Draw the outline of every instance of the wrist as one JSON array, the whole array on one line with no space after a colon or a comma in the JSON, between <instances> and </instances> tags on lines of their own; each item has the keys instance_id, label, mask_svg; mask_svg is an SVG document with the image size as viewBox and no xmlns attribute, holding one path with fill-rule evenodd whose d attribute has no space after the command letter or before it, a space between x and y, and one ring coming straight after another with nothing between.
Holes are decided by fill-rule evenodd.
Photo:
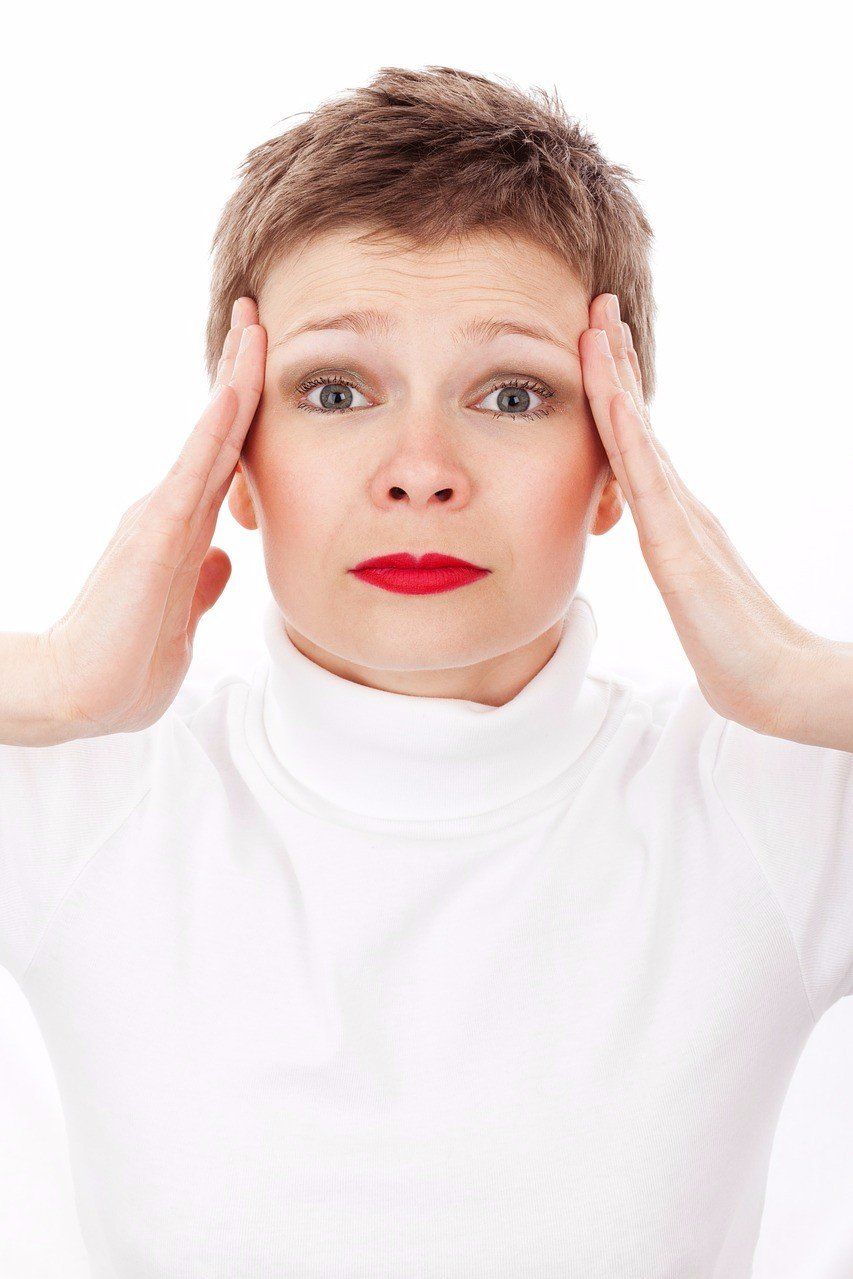
<instances>
[{"instance_id":1,"label":"wrist","mask_svg":"<svg viewBox=\"0 0 853 1279\"><path fill-rule=\"evenodd\" d=\"M822 746L853 752L853 643L829 639L810 633L799 651L798 662L792 676L790 694L791 716L785 732L780 735L805 744Z\"/></svg>"},{"instance_id":2,"label":"wrist","mask_svg":"<svg viewBox=\"0 0 853 1279\"><path fill-rule=\"evenodd\" d=\"M2 693L0 697L0 744L35 746L51 745L76 738L80 735L68 710L59 670L46 633L30 632L18 632L0 635L0 655L3 672Z\"/></svg>"}]
</instances>

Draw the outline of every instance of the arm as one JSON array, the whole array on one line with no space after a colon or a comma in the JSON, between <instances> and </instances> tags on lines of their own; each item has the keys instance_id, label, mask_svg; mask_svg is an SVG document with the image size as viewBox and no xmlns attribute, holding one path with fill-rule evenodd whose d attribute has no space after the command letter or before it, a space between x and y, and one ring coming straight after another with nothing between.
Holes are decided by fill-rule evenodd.
<instances>
[{"instance_id":1,"label":"arm","mask_svg":"<svg viewBox=\"0 0 853 1279\"><path fill-rule=\"evenodd\" d=\"M241 297L235 304L232 327L226 338L213 396L165 479L125 511L114 534L69 611L45 632L0 634L0 746L47 746L72 740L140 730L156 722L174 699L189 668L198 620L220 597L232 569L227 556L217 548L209 549L218 512L227 491L263 387L266 332L253 320L257 312L255 301Z\"/></svg>"},{"instance_id":2,"label":"arm","mask_svg":"<svg viewBox=\"0 0 853 1279\"><path fill-rule=\"evenodd\" d=\"M799 694L792 707L790 718L777 735L795 742L829 747L853 753L853 643L836 642L813 634L810 642L802 651L801 670L795 678L794 686Z\"/></svg>"},{"instance_id":3,"label":"arm","mask_svg":"<svg viewBox=\"0 0 853 1279\"><path fill-rule=\"evenodd\" d=\"M853 644L821 638L789 618L756 580L713 513L688 489L652 428L629 326L620 320L617 298L601 293L590 304L591 327L580 338L583 377L593 417L616 479L634 517L642 555L660 592L705 699L720 716L757 733L804 744L853 751Z\"/></svg>"},{"instance_id":4,"label":"arm","mask_svg":"<svg viewBox=\"0 0 853 1279\"><path fill-rule=\"evenodd\" d=\"M75 729L65 710L56 678L56 673L43 635L36 633L0 633L0 670L2 674L0 685L0 745L46 746L69 740L75 736Z\"/></svg>"}]
</instances>

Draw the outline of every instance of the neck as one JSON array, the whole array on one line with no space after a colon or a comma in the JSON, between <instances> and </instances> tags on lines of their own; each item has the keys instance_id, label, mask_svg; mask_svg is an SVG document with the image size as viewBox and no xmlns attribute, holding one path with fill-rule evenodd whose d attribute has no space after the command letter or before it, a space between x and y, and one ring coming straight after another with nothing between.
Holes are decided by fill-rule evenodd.
<instances>
[{"instance_id":1,"label":"neck","mask_svg":"<svg viewBox=\"0 0 853 1279\"><path fill-rule=\"evenodd\" d=\"M524 664L495 667L491 684L482 680L478 697L406 694L340 675L297 648L274 598L268 604L263 627L270 660L259 690L260 700L249 716L251 738L277 787L304 807L343 822L387 830L415 826L424 837L503 820L520 807L537 807L544 789L563 786L599 728L606 712L607 687L585 677L597 629L589 601L575 592L553 648L553 634L527 652ZM378 671L368 667L366 677L376 679Z\"/></svg>"},{"instance_id":2,"label":"neck","mask_svg":"<svg viewBox=\"0 0 853 1279\"><path fill-rule=\"evenodd\" d=\"M312 662L333 674L362 686L397 694L422 697L458 699L495 707L503 706L517 695L553 656L563 633L566 619L564 614L547 630L519 648L459 667L428 669L389 670L365 666L343 658L317 645L288 622L283 621L284 628L294 647Z\"/></svg>"}]
</instances>

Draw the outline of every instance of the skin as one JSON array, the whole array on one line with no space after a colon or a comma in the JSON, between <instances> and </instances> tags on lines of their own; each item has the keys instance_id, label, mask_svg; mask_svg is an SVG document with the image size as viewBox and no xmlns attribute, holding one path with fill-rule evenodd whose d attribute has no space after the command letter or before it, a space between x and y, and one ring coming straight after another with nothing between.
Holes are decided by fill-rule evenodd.
<instances>
[{"instance_id":1,"label":"skin","mask_svg":"<svg viewBox=\"0 0 853 1279\"><path fill-rule=\"evenodd\" d=\"M265 335L263 390L230 487L228 507L243 528L260 531L269 583L293 643L311 660L354 682L402 694L461 698L499 706L517 694L552 656L581 572L587 536L608 532L625 506L585 392L579 341L589 325L589 298L571 268L539 245L487 231L437 249L357 244L352 228L324 235L276 263L255 301L241 298L238 321ZM419 596L396 594L364 582L346 571L365 558L397 551L442 551L491 570L485 577L454 590ZM321 316L370 307L392 314L394 331L370 336L340 329L308 332L284 341L294 327ZM457 326L478 317L506 318L547 327L560 345L513 333L462 344L453 339ZM330 389L345 374L357 387L345 401L352 411L300 408L300 402L320 406L320 385L300 392L298 384L319 369ZM524 421L495 389L503 377L536 383L519 409L547 413Z\"/></svg>"},{"instance_id":2,"label":"skin","mask_svg":"<svg viewBox=\"0 0 853 1279\"><path fill-rule=\"evenodd\" d=\"M817 636L787 616L753 576L719 521L686 486L652 428L629 326L620 319L618 296L600 293L588 305L567 267L519 239L480 234L441 253L359 246L345 236L304 248L272 273L259 299L236 298L211 398L165 478L128 509L69 611L41 636L0 637L0 648L13 674L0 699L0 742L42 744L147 727L170 705L190 665L198 621L218 601L231 575L230 559L210 542L225 495L239 522L262 533L269 580L293 641L311 659L346 678L393 691L505 704L552 656L580 571L586 536L612 528L627 500L644 558L708 704L721 716L756 731L808 744L853 751L853 644ZM484 563L489 575L465 588L431 596L396 596L359 581L346 572L358 559L394 550L444 550ZM282 341L308 315L314 325L320 304L360 306L384 302L396 328L372 339L336 329ZM343 361L357 378L353 412L299 409L309 390L295 383L320 361L338 384ZM454 326L502 309L517 323L550 323L553 344L505 334L488 346L452 341ZM526 399L492 402L496 370L540 376L549 413L525 420Z\"/></svg>"},{"instance_id":3,"label":"skin","mask_svg":"<svg viewBox=\"0 0 853 1279\"><path fill-rule=\"evenodd\" d=\"M343 236L307 248L272 274L257 302L239 298L218 374L239 394L238 425L226 434L226 447L240 449L246 437L239 413L259 411L232 490L231 510L243 524L262 530L269 578L294 642L312 659L345 677L397 692L473 699L499 706L517 693L551 656L580 573L586 536L611 529L628 503L643 556L707 702L720 716L763 734L848 751L853 750L853 644L818 636L789 617L761 586L714 515L685 484L652 427L633 341L614 294L599 294L588 304L571 270L536 245L484 232L442 252L367 250ZM444 550L487 566L490 576L452 593L421 597L389 595L346 577L346 564L391 550ZM365 407L314 430L316 415L296 417L293 378L320 359L356 365L368 395ZM279 344L298 316L342 305L385 304L399 324L393 334L366 346L349 333L303 335L306 351ZM498 361L503 372L539 374L554 392L548 416L528 421L483 416L484 385ZM550 322L557 346L505 335L488 347L454 345L450 333L461 320L500 312L529 321ZM210 560L201 590L207 608L224 588L226 567L219 552ZM265 382L260 403L240 388ZM240 331L247 349L234 358Z\"/></svg>"},{"instance_id":4,"label":"skin","mask_svg":"<svg viewBox=\"0 0 853 1279\"><path fill-rule=\"evenodd\" d=\"M513 698L553 655L581 570L587 535L612 529L627 500L641 551L708 704L721 716L761 733L848 752L853 750L853 644L827 639L794 622L763 589L713 513L688 489L652 428L633 340L615 294L600 293L589 305L570 269L534 243L484 232L437 251L361 244L342 232L308 244L273 269L258 298L235 298L211 399L167 475L128 509L68 612L40 636L0 640L13 677L0 700L0 742L42 744L143 728L163 715L189 668L198 623L226 589L231 560L210 541L226 491L235 519L261 533L269 582L295 646L337 675L392 692L462 698L498 706ZM457 590L416 597L381 591L347 572L358 560L396 550L440 550L484 565L487 576ZM328 309L378 307L394 329L356 333L337 326L292 337L296 326ZM314 403L298 381L324 364L326 395L349 369L357 386L349 413ZM548 327L550 340L514 334L457 336L457 326L489 317ZM523 390L495 391L511 375L543 380L532 391L533 418Z\"/></svg>"}]
</instances>

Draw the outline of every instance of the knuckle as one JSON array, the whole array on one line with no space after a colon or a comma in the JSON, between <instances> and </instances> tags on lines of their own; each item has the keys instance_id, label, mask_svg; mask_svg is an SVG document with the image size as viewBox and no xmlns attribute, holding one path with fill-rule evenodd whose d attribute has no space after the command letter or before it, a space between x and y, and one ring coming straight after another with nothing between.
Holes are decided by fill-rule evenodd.
<instances>
[{"instance_id":1,"label":"knuckle","mask_svg":"<svg viewBox=\"0 0 853 1279\"><path fill-rule=\"evenodd\" d=\"M163 530L173 533L178 529L184 530L187 524L186 507L179 492L169 485L162 485L154 493L146 511L145 528L156 531Z\"/></svg>"},{"instance_id":2,"label":"knuckle","mask_svg":"<svg viewBox=\"0 0 853 1279\"><path fill-rule=\"evenodd\" d=\"M204 483L204 478L196 469L189 465L186 459L186 448L177 459L170 470L170 476L190 486L194 483ZM208 431L202 433L209 435Z\"/></svg>"},{"instance_id":3,"label":"knuckle","mask_svg":"<svg viewBox=\"0 0 853 1279\"><path fill-rule=\"evenodd\" d=\"M637 501L652 500L657 500L673 494L668 479L663 469L656 471L644 485L636 493Z\"/></svg>"},{"instance_id":4,"label":"knuckle","mask_svg":"<svg viewBox=\"0 0 853 1279\"><path fill-rule=\"evenodd\" d=\"M153 489L134 501L124 512L120 518L119 524L119 528L124 528L130 522L149 501L154 491Z\"/></svg>"},{"instance_id":5,"label":"knuckle","mask_svg":"<svg viewBox=\"0 0 853 1279\"><path fill-rule=\"evenodd\" d=\"M263 390L264 384L264 372L262 368L260 371L253 371L249 374L248 383L248 389L253 399L257 400L260 396Z\"/></svg>"},{"instance_id":6,"label":"knuckle","mask_svg":"<svg viewBox=\"0 0 853 1279\"><path fill-rule=\"evenodd\" d=\"M625 336L624 331L621 326L617 326L614 330L608 334L612 354L616 360L627 360L628 346Z\"/></svg>"}]
</instances>

